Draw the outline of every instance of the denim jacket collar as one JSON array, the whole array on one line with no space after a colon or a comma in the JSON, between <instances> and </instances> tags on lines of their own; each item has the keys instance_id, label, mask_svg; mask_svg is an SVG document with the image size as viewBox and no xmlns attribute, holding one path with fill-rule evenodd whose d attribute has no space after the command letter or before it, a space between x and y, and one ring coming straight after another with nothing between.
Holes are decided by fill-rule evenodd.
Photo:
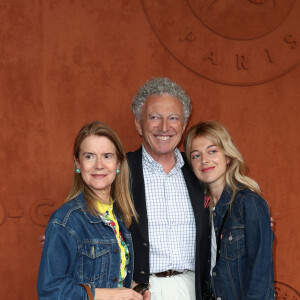
<instances>
[{"instance_id":1,"label":"denim jacket collar","mask_svg":"<svg viewBox=\"0 0 300 300\"><path fill-rule=\"evenodd\" d=\"M217 203L215 208L215 212L222 218L223 218L227 210L233 193L230 187L226 186L225 186L222 193L220 198Z\"/></svg>"}]
</instances>

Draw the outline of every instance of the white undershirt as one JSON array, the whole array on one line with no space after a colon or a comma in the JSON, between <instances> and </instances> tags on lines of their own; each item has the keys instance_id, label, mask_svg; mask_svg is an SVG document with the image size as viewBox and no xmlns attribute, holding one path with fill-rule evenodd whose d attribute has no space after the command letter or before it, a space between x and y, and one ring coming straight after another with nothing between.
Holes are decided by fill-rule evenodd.
<instances>
[{"instance_id":1,"label":"white undershirt","mask_svg":"<svg viewBox=\"0 0 300 300\"><path fill-rule=\"evenodd\" d=\"M213 219L212 217L211 232L211 265L210 274L212 277L212 271L215 265L216 265L217 247L216 237L214 227ZM213 212L215 209L215 207L213 207Z\"/></svg>"}]
</instances>

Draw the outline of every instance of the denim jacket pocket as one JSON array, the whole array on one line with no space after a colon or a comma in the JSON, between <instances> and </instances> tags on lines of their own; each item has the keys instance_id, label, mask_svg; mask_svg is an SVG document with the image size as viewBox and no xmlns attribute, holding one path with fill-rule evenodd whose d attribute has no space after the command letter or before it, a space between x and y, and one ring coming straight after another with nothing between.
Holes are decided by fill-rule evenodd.
<instances>
[{"instance_id":1,"label":"denim jacket pocket","mask_svg":"<svg viewBox=\"0 0 300 300\"><path fill-rule=\"evenodd\" d=\"M242 229L232 229L228 230L222 234L221 245L221 249L220 255L226 258L227 259L234 260L241 256L245 251L245 245L244 230Z\"/></svg>"},{"instance_id":2,"label":"denim jacket pocket","mask_svg":"<svg viewBox=\"0 0 300 300\"><path fill-rule=\"evenodd\" d=\"M89 281L97 281L101 282L107 271L108 262L109 258L109 245L101 243L97 243L97 241L89 242L83 244L82 255L82 276Z\"/></svg>"}]
</instances>

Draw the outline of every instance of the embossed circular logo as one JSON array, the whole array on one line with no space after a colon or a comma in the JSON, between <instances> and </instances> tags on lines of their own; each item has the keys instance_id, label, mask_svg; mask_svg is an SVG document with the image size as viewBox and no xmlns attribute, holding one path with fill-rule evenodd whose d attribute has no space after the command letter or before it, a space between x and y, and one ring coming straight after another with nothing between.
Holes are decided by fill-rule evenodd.
<instances>
[{"instance_id":1,"label":"embossed circular logo","mask_svg":"<svg viewBox=\"0 0 300 300\"><path fill-rule=\"evenodd\" d=\"M300 60L299 42L300 34L300 1L290 0L281 1L275 0L179 0L175 2L171 0L141 0L145 14L153 30L161 42L166 48L179 62L192 71L210 80L229 85L251 85L270 81L286 73L299 64Z\"/></svg>"},{"instance_id":2,"label":"embossed circular logo","mask_svg":"<svg viewBox=\"0 0 300 300\"><path fill-rule=\"evenodd\" d=\"M300 298L300 294L293 288L287 284L283 283L284 282L275 281L274 284L275 288L276 298L278 300L299 300Z\"/></svg>"},{"instance_id":3,"label":"embossed circular logo","mask_svg":"<svg viewBox=\"0 0 300 300\"><path fill-rule=\"evenodd\" d=\"M224 1L220 0L209 1L205 0L186 0L197 17L209 28L214 32L228 38L245 40L257 38L269 33L284 21L292 9L295 0L288 0L282 1L274 0L270 1L266 0L251 0L245 1L228 0Z\"/></svg>"}]
</instances>

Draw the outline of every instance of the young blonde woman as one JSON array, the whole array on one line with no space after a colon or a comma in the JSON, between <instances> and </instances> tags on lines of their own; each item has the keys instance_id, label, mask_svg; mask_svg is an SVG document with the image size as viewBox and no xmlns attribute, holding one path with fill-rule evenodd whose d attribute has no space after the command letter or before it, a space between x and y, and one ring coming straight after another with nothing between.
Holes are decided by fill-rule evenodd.
<instances>
[{"instance_id":1,"label":"young blonde woman","mask_svg":"<svg viewBox=\"0 0 300 300\"><path fill-rule=\"evenodd\" d=\"M207 295L207 299L238 300L248 299L265 300L274 299L273 274L273 264L272 251L274 234L270 226L270 216L267 202L262 198L259 186L254 180L246 176L246 166L242 156L235 146L227 130L219 123L212 121L198 123L190 129L185 139L185 150L187 158L196 176L204 185L211 218L211 249L210 272Z\"/></svg>"}]
</instances>

